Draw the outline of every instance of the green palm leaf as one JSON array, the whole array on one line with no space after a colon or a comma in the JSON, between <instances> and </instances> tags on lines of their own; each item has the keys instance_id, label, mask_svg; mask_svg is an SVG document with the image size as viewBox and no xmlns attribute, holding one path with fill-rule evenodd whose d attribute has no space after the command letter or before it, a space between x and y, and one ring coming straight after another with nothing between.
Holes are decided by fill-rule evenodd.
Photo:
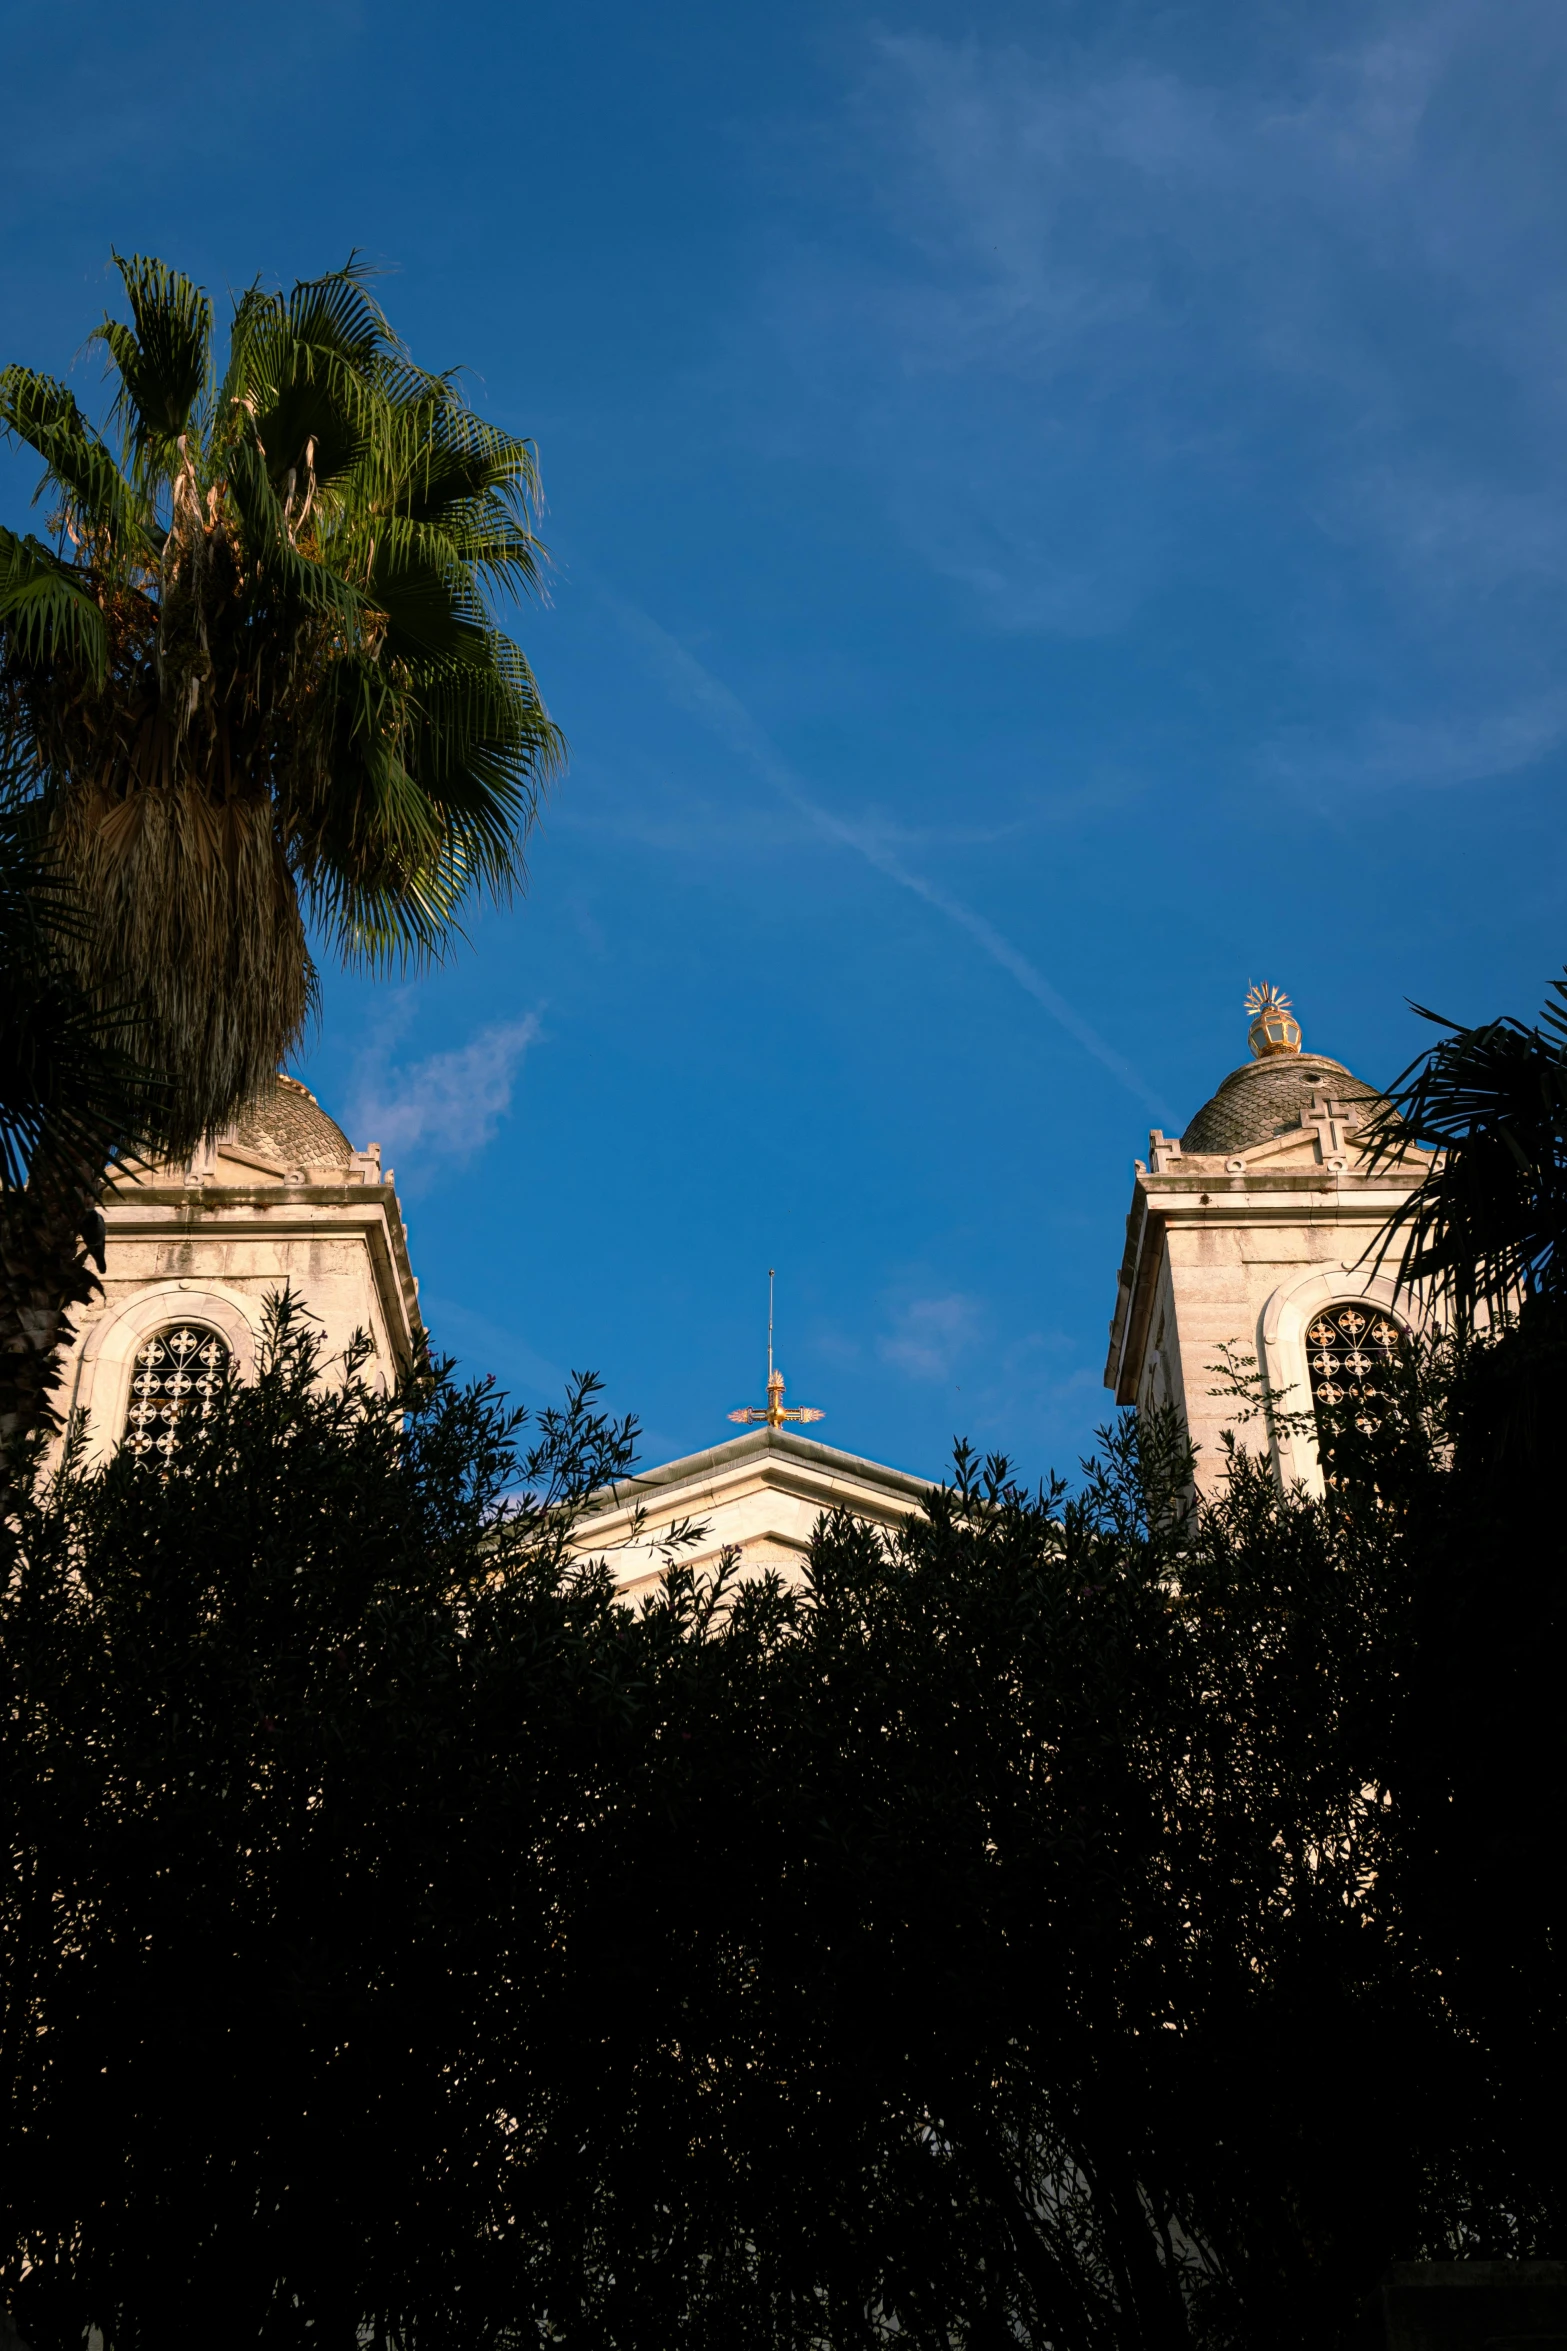
<instances>
[{"instance_id":1,"label":"green palm leaf","mask_svg":"<svg viewBox=\"0 0 1567 2351\"><path fill-rule=\"evenodd\" d=\"M164 1107L161 1090L125 1049L131 1020L106 1016L87 996L61 949L61 938L79 932L87 919L64 877L40 859L35 829L0 783L0 1193L20 1189L40 1148L100 1154L108 1137L122 1148L156 1145Z\"/></svg>"},{"instance_id":2,"label":"green palm leaf","mask_svg":"<svg viewBox=\"0 0 1567 2351\"><path fill-rule=\"evenodd\" d=\"M91 558L132 563L153 559L161 536L153 514L124 477L107 445L82 415L72 394L53 379L14 365L0 372L0 431L36 451L47 469L39 492L52 487L63 497L64 521L77 546Z\"/></svg>"},{"instance_id":3,"label":"green palm leaf","mask_svg":"<svg viewBox=\"0 0 1567 2351\"><path fill-rule=\"evenodd\" d=\"M197 286L156 259L138 256L127 259L113 256L125 286L134 325L106 319L90 339L105 344L121 379L110 416L122 431L127 457L138 479L146 480L177 466L178 443L198 423L197 406L210 387L212 311L210 301Z\"/></svg>"},{"instance_id":4,"label":"green palm leaf","mask_svg":"<svg viewBox=\"0 0 1567 2351\"><path fill-rule=\"evenodd\" d=\"M291 1046L312 997L302 905L344 954L376 962L437 956L459 932L465 901L521 883L527 833L564 750L521 651L500 628L491 598L541 590L546 558L533 530L540 485L533 447L472 414L457 372L421 369L395 336L360 260L282 292L252 285L234 303L226 355L214 355L211 308L201 288L154 258L118 259L129 315L97 329L117 382L108 417L124 448L123 467L64 386L24 368L0 376L0 426L38 451L58 502L62 541L0 539L0 659L27 738L54 855L95 918L64 950L94 1004L138 1006L135 1052L175 1080L188 1135L216 1128Z\"/></svg>"},{"instance_id":5,"label":"green palm leaf","mask_svg":"<svg viewBox=\"0 0 1567 2351\"><path fill-rule=\"evenodd\" d=\"M0 525L0 642L34 666L56 661L87 674L95 683L102 683L108 664L109 642L104 613L77 568L61 560L33 536L18 536Z\"/></svg>"},{"instance_id":6,"label":"green palm leaf","mask_svg":"<svg viewBox=\"0 0 1567 2351\"><path fill-rule=\"evenodd\" d=\"M1413 1144L1438 1154L1431 1171L1391 1221L1383 1246L1401 1245L1401 1279L1445 1302L1461 1325L1470 1326L1482 1309L1493 1317L1511 1314L1523 1298L1567 1284L1567 983L1557 981L1537 1026L1506 1017L1465 1030L1418 1006L1418 1013L1450 1032L1397 1079L1369 1135L1371 1165L1384 1165Z\"/></svg>"}]
</instances>

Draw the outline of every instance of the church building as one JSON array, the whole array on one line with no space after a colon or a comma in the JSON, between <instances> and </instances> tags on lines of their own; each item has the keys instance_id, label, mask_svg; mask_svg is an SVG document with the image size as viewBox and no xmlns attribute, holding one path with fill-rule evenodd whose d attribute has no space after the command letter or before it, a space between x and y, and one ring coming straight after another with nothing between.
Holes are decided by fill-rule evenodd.
<instances>
[{"instance_id":1,"label":"church building","mask_svg":"<svg viewBox=\"0 0 1567 2351\"><path fill-rule=\"evenodd\" d=\"M180 1168L124 1165L104 1201L106 1266L100 1299L74 1314L78 1337L65 1362L59 1402L82 1415L91 1459L124 1442L138 1452L172 1453L181 1417L197 1410L231 1366L241 1378L254 1372L267 1298L288 1284L316 1319L329 1353L337 1353L362 1329L375 1347L365 1375L388 1383L412 1361L422 1328L393 1171L382 1168L378 1146L357 1151L300 1080L282 1074L224 1137Z\"/></svg>"},{"instance_id":2,"label":"church building","mask_svg":"<svg viewBox=\"0 0 1567 2351\"><path fill-rule=\"evenodd\" d=\"M1372 1173L1361 1146L1363 1130L1383 1098L1337 1060L1306 1050L1287 998L1264 987L1247 998L1250 1058L1228 1075L1175 1139L1152 1130L1147 1161L1137 1160L1104 1381L1120 1405L1177 1407L1196 1447L1198 1484L1219 1474L1222 1431L1236 1422L1236 1402L1222 1393L1224 1355L1251 1366L1288 1412L1301 1413L1350 1398L1374 1414L1381 1367L1421 1316L1397 1287L1397 1250L1379 1263L1378 1236L1430 1167L1429 1156L1413 1150ZM1281 1434L1272 1448L1281 1480L1321 1491L1315 1439Z\"/></svg>"},{"instance_id":3,"label":"church building","mask_svg":"<svg viewBox=\"0 0 1567 2351\"><path fill-rule=\"evenodd\" d=\"M1287 999L1266 988L1248 998L1250 1059L1227 1075L1177 1138L1154 1130L1135 1172L1104 1380L1122 1406L1177 1408L1197 1445L1199 1483L1218 1474L1221 1431L1236 1421L1235 1401L1220 1394L1224 1356L1254 1369L1293 1411L1349 1397L1374 1414L1383 1364L1419 1315L1395 1285L1396 1262L1378 1263L1375 1238L1430 1165L1418 1152L1371 1172L1361 1138L1380 1096L1333 1058L1306 1050ZM302 1083L282 1074L225 1136L181 1168L125 1167L105 1203L107 1273L66 1360L60 1401L81 1414L93 1458L124 1442L140 1452L174 1453L182 1417L200 1411L227 1371L253 1372L267 1295L291 1284L336 1354L361 1329L374 1345L367 1375L390 1384L422 1339L417 1290L393 1177L374 1142L357 1150ZM730 1414L755 1425L727 1441L636 1475L605 1494L580 1533L583 1553L609 1558L628 1599L648 1593L662 1574L673 1529L704 1529L678 1556L701 1566L734 1549L744 1570L799 1574L817 1516L836 1507L889 1529L919 1508L926 1481L797 1433L815 1411L785 1405L783 1379L770 1369L766 1406ZM1280 1479L1321 1484L1314 1441L1283 1433L1273 1444ZM1265 1441L1260 1422L1241 1433L1252 1446Z\"/></svg>"}]
</instances>

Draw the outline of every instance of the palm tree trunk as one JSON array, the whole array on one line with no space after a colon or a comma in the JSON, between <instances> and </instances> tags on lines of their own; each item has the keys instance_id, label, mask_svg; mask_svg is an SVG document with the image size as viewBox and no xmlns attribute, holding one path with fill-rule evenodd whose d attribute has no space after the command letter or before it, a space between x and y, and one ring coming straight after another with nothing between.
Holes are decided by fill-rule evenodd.
<instances>
[{"instance_id":1,"label":"palm tree trunk","mask_svg":"<svg viewBox=\"0 0 1567 2351\"><path fill-rule=\"evenodd\" d=\"M111 1140L106 1134L102 1153L55 1145L46 1138L35 1154L27 1186L0 1198L0 1502L17 1472L16 1449L32 1436L57 1432L62 1418L53 1397L59 1355L75 1336L68 1309L87 1304L102 1287L88 1260L83 1238L102 1197Z\"/></svg>"}]
</instances>

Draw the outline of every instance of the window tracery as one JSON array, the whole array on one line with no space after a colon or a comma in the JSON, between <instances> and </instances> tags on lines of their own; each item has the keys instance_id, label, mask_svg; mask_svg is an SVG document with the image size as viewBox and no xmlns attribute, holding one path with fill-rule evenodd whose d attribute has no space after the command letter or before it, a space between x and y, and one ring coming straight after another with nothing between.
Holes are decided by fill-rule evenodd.
<instances>
[{"instance_id":1,"label":"window tracery","mask_svg":"<svg viewBox=\"0 0 1567 2351\"><path fill-rule=\"evenodd\" d=\"M1331 1305L1315 1316L1306 1333L1309 1381L1319 1434L1326 1434L1348 1405L1357 1426L1368 1433L1378 1426L1386 1409L1388 1369L1408 1335L1396 1317L1362 1299Z\"/></svg>"},{"instance_id":2,"label":"window tracery","mask_svg":"<svg viewBox=\"0 0 1567 2351\"><path fill-rule=\"evenodd\" d=\"M137 1351L124 1442L141 1457L156 1451L167 1460L177 1451L179 1424L192 1416L204 1420L210 1415L230 1367L230 1350L221 1338L202 1326L186 1323L169 1326L147 1339Z\"/></svg>"}]
</instances>

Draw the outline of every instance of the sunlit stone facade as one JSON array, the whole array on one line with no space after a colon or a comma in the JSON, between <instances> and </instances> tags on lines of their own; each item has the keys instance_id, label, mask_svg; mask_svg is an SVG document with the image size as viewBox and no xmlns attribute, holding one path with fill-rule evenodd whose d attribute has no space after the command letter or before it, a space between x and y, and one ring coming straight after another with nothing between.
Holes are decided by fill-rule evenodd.
<instances>
[{"instance_id":1,"label":"sunlit stone facade","mask_svg":"<svg viewBox=\"0 0 1567 2351\"><path fill-rule=\"evenodd\" d=\"M1416 1152L1372 1174L1362 1151L1363 1126L1380 1097L1336 1060L1304 1050L1287 1004L1259 991L1251 1060L1232 1072L1177 1139L1155 1130L1136 1170L1105 1380L1124 1406L1175 1405L1197 1445L1199 1481L1216 1475L1222 1430L1237 1424L1234 1400L1217 1394L1226 1347L1304 1414L1348 1397L1374 1411L1381 1362L1418 1314L1396 1292L1393 1262L1377 1263L1376 1238L1429 1163ZM177 1451L181 1420L206 1409L209 1390L226 1371L253 1372L267 1297L288 1283L319 1326L330 1357L362 1329L374 1343L369 1376L388 1382L422 1341L417 1292L393 1179L374 1143L359 1151L298 1080L282 1077L230 1133L186 1166L124 1170L106 1202L107 1264L103 1298L81 1313L61 1399L82 1413L92 1457L128 1440L138 1451ZM837 1507L889 1529L920 1508L926 1481L771 1424L639 1475L606 1494L583 1527L578 1548L608 1560L628 1597L652 1591L672 1555L706 1567L730 1549L746 1574L775 1569L797 1582L819 1514ZM1314 1438L1285 1432L1271 1442L1281 1477L1320 1483ZM697 1542L670 1549L681 1523L703 1528ZM1239 1433L1253 1446L1270 1441L1257 1422Z\"/></svg>"},{"instance_id":2,"label":"sunlit stone facade","mask_svg":"<svg viewBox=\"0 0 1567 2351\"><path fill-rule=\"evenodd\" d=\"M1252 1363L1289 1409L1308 1414L1327 1381L1352 1394L1375 1390L1374 1356L1392 1332L1421 1318L1396 1287L1396 1251L1378 1264L1377 1237L1431 1163L1417 1151L1371 1173L1362 1148L1363 1128L1381 1097L1333 1058L1302 1050L1293 1020L1275 1016L1252 1025L1253 1058L1231 1073L1177 1139L1152 1131L1147 1162L1137 1160L1105 1380L1121 1405L1177 1407L1196 1445L1199 1484L1217 1475L1225 1427L1253 1448L1269 1442L1260 1423L1238 1428L1235 1401L1218 1394L1224 1348ZM1314 1436L1285 1432L1271 1446L1281 1477L1321 1488Z\"/></svg>"},{"instance_id":3,"label":"sunlit stone facade","mask_svg":"<svg viewBox=\"0 0 1567 2351\"><path fill-rule=\"evenodd\" d=\"M180 1413L201 1409L206 1341L225 1351L242 1378L254 1370L267 1296L289 1285L319 1326L328 1356L338 1354L361 1329L375 1345L367 1376L387 1381L410 1360L420 1332L417 1290L391 1171L382 1169L377 1145L358 1151L299 1081L282 1076L229 1134L183 1167L129 1168L120 1173L105 1203L107 1269L101 1298L75 1314L79 1337L65 1362L61 1402L82 1412L91 1457L101 1457L124 1439L165 1450Z\"/></svg>"},{"instance_id":4,"label":"sunlit stone facade","mask_svg":"<svg viewBox=\"0 0 1567 2351\"><path fill-rule=\"evenodd\" d=\"M864 1522L890 1529L917 1511L928 1488L925 1481L780 1428L760 1427L732 1440L622 1481L583 1524L578 1547L583 1554L607 1559L628 1599L651 1593L673 1558L710 1571L726 1549L734 1553L740 1575L776 1572L792 1585L802 1580L812 1530L822 1513L843 1508ZM681 1526L702 1529L697 1540L673 1545L671 1538Z\"/></svg>"}]
</instances>

